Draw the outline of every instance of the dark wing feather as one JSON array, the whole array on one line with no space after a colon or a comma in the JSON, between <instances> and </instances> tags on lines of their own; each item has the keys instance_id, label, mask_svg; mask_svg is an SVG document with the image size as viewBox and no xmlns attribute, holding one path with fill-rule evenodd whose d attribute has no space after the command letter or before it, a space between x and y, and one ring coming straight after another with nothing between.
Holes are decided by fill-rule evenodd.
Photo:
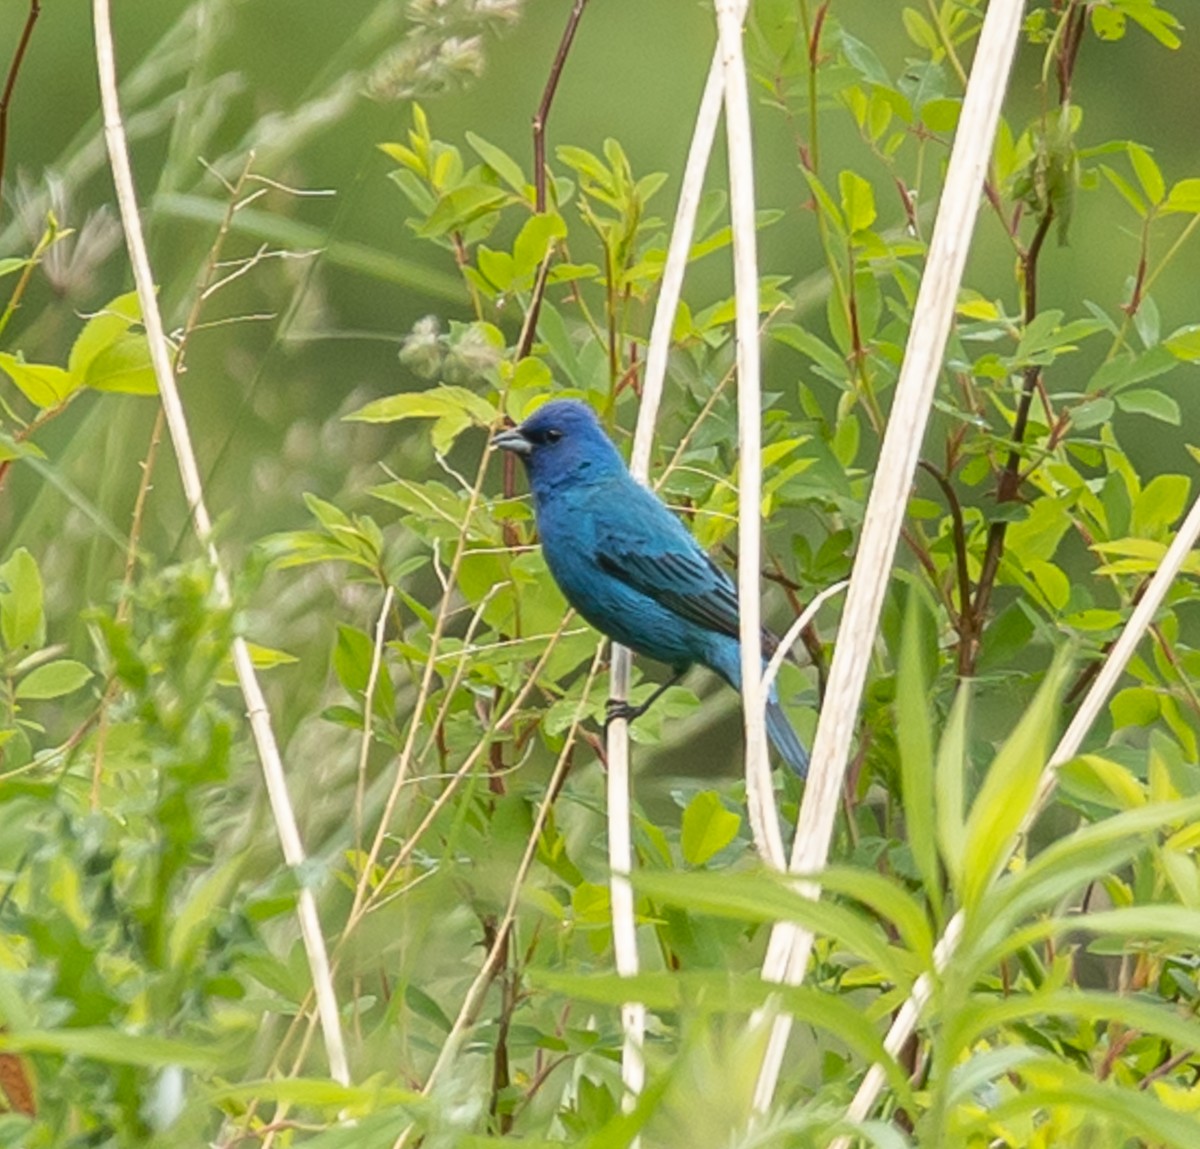
<instances>
[{"instance_id":1,"label":"dark wing feather","mask_svg":"<svg viewBox=\"0 0 1200 1149\"><path fill-rule=\"evenodd\" d=\"M737 589L731 580L681 527L683 546L671 549L654 549L617 544L608 539L609 546L598 555L599 565L608 573L692 623L736 639L740 637ZM764 628L762 634L763 654L769 657L779 645L776 637Z\"/></svg>"},{"instance_id":2,"label":"dark wing feather","mask_svg":"<svg viewBox=\"0 0 1200 1149\"><path fill-rule=\"evenodd\" d=\"M605 571L694 624L736 638L738 634L738 602L735 588L726 575L720 571L702 551L670 551L654 553L615 548L599 555L599 563Z\"/></svg>"}]
</instances>

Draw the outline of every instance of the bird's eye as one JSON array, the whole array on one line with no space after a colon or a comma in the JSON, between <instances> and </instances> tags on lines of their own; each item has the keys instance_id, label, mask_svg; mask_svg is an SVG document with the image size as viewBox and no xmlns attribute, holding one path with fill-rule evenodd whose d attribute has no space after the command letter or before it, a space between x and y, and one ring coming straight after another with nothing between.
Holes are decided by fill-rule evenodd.
<instances>
[{"instance_id":1,"label":"bird's eye","mask_svg":"<svg viewBox=\"0 0 1200 1149\"><path fill-rule=\"evenodd\" d=\"M554 443L558 441L563 437L563 433L561 430L554 428L549 428L544 435L545 441L549 443Z\"/></svg>"}]
</instances>

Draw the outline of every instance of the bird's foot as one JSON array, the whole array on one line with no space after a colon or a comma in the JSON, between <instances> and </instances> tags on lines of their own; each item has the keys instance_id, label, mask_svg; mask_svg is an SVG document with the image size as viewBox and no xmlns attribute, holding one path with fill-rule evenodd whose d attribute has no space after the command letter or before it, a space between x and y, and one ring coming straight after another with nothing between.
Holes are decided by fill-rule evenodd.
<instances>
[{"instance_id":1,"label":"bird's foot","mask_svg":"<svg viewBox=\"0 0 1200 1149\"><path fill-rule=\"evenodd\" d=\"M605 724L605 731L615 720L622 719L629 723L642 716L646 710L646 706L636 706L624 700L609 698L606 702L605 713L606 717Z\"/></svg>"}]
</instances>

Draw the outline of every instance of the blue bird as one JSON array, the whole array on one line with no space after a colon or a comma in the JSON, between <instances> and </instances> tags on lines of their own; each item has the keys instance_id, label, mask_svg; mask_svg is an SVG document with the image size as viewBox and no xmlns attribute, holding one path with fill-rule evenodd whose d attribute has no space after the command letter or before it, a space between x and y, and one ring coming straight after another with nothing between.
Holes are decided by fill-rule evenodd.
<instances>
[{"instance_id":1,"label":"blue bird","mask_svg":"<svg viewBox=\"0 0 1200 1149\"><path fill-rule=\"evenodd\" d=\"M734 583L708 556L681 522L654 493L635 481L590 406L575 400L554 400L541 407L519 427L498 432L493 444L521 457L532 489L537 524L548 568L570 604L595 628L636 652L671 667L674 676L640 707L610 703L609 717L636 718L696 662L708 666L738 690L741 682L738 597ZM766 730L777 751L796 774L806 776L809 757L783 712L773 683L766 710ZM777 638L763 630L764 660L777 648Z\"/></svg>"}]
</instances>

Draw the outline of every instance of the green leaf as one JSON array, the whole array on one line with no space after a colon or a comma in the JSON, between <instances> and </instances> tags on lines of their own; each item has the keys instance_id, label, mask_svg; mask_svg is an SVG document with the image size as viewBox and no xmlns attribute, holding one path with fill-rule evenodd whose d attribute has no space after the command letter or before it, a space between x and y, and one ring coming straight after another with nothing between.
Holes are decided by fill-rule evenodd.
<instances>
[{"instance_id":1,"label":"green leaf","mask_svg":"<svg viewBox=\"0 0 1200 1149\"><path fill-rule=\"evenodd\" d=\"M43 585L36 561L27 549L20 547L0 569L0 638L8 651L15 651L26 647L37 648L44 642L45 626L43 610Z\"/></svg>"},{"instance_id":2,"label":"green leaf","mask_svg":"<svg viewBox=\"0 0 1200 1149\"><path fill-rule=\"evenodd\" d=\"M145 335L140 333L126 333L99 351L89 363L84 378L85 385L93 390L138 395L158 395L157 379L150 356L149 346Z\"/></svg>"},{"instance_id":3,"label":"green leaf","mask_svg":"<svg viewBox=\"0 0 1200 1149\"><path fill-rule=\"evenodd\" d=\"M701 866L732 842L736 836L741 823L739 816L726 809L715 791L703 791L695 796L685 809L682 820L681 845L684 858L690 865Z\"/></svg>"},{"instance_id":4,"label":"green leaf","mask_svg":"<svg viewBox=\"0 0 1200 1149\"><path fill-rule=\"evenodd\" d=\"M940 906L941 874L938 863L935 821L934 750L927 679L922 661L922 625L927 609L922 597L915 587L909 587L896 688L896 734L900 757L904 815L908 841L927 893L933 903Z\"/></svg>"},{"instance_id":5,"label":"green leaf","mask_svg":"<svg viewBox=\"0 0 1200 1149\"><path fill-rule=\"evenodd\" d=\"M1131 533L1136 536L1151 538L1160 534L1180 517L1188 503L1192 481L1183 475L1165 474L1157 476L1148 483L1133 502Z\"/></svg>"},{"instance_id":6,"label":"green leaf","mask_svg":"<svg viewBox=\"0 0 1200 1149\"><path fill-rule=\"evenodd\" d=\"M73 344L68 361L68 371L78 385L82 385L89 367L100 352L112 346L121 336L125 335L133 324L141 321L141 311L137 293L133 291L119 296L108 303L88 320Z\"/></svg>"},{"instance_id":7,"label":"green leaf","mask_svg":"<svg viewBox=\"0 0 1200 1149\"><path fill-rule=\"evenodd\" d=\"M824 891L857 900L879 917L895 926L897 933L926 969L932 968L934 940L924 906L899 880L885 876L868 868L831 865L821 870L819 880ZM937 886L933 891L925 890L927 894L937 895Z\"/></svg>"},{"instance_id":8,"label":"green leaf","mask_svg":"<svg viewBox=\"0 0 1200 1149\"><path fill-rule=\"evenodd\" d=\"M1179 329L1164 341L1166 348L1178 359L1191 362L1200 361L1200 325L1189 325Z\"/></svg>"},{"instance_id":9,"label":"green leaf","mask_svg":"<svg viewBox=\"0 0 1200 1149\"><path fill-rule=\"evenodd\" d=\"M452 1023L440 1006L429 994L411 982L405 987L404 994L405 1003L412 1012L430 1022L437 1028L446 1033L450 1032L452 1028Z\"/></svg>"},{"instance_id":10,"label":"green leaf","mask_svg":"<svg viewBox=\"0 0 1200 1149\"><path fill-rule=\"evenodd\" d=\"M981 975L1023 945L1035 943L1013 936L1020 920L1057 906L1068 895L1128 864L1130 859L1150 848L1159 832L1175 824L1188 822L1200 814L1200 798L1144 805L1085 826L1054 842L1039 854L1023 869L1006 875L986 898L986 927L968 976ZM1051 926L1048 932L1037 936L1052 936L1059 927Z\"/></svg>"},{"instance_id":11,"label":"green leaf","mask_svg":"<svg viewBox=\"0 0 1200 1149\"><path fill-rule=\"evenodd\" d=\"M36 1052L85 1057L95 1061L152 1068L172 1066L202 1070L216 1068L227 1060L228 1054L214 1043L202 1045L142 1033L136 1034L110 1028L95 1027L71 1029L0 1032L0 1051L32 1053Z\"/></svg>"},{"instance_id":12,"label":"green leaf","mask_svg":"<svg viewBox=\"0 0 1200 1149\"><path fill-rule=\"evenodd\" d=\"M1157 205L1165 198L1166 192L1164 180L1156 163L1148 151L1140 145L1130 142L1127 147L1132 165L1144 192L1152 205Z\"/></svg>"},{"instance_id":13,"label":"green leaf","mask_svg":"<svg viewBox=\"0 0 1200 1149\"><path fill-rule=\"evenodd\" d=\"M1166 346L1158 345L1139 356L1123 356L1104 363L1095 373L1089 383L1088 390L1113 392L1167 373L1176 367L1178 358Z\"/></svg>"},{"instance_id":14,"label":"green leaf","mask_svg":"<svg viewBox=\"0 0 1200 1149\"><path fill-rule=\"evenodd\" d=\"M466 131L465 136L470 146L484 161L514 192L523 197L527 195L528 182L523 171L518 163L499 147L489 142L471 131Z\"/></svg>"},{"instance_id":15,"label":"green leaf","mask_svg":"<svg viewBox=\"0 0 1200 1149\"><path fill-rule=\"evenodd\" d=\"M1129 809L1146 804L1146 795L1142 786L1126 768L1115 762L1097 755L1085 754L1064 765L1059 771L1060 783L1067 791L1088 801L1113 809Z\"/></svg>"},{"instance_id":16,"label":"green leaf","mask_svg":"<svg viewBox=\"0 0 1200 1149\"><path fill-rule=\"evenodd\" d=\"M849 370L846 361L839 353L810 331L796 324L780 324L771 328L771 335L778 341L799 351L811 359L832 379L845 380L849 379Z\"/></svg>"},{"instance_id":17,"label":"green leaf","mask_svg":"<svg viewBox=\"0 0 1200 1149\"><path fill-rule=\"evenodd\" d=\"M576 974L547 970L530 970L530 979L539 987L584 1002L617 1007L633 999L642 1002L650 1009L658 1012L692 1010L701 1013L747 1013L769 1000L775 1000L792 1015L844 1040L866 1063L878 1063L887 1071L894 1088L898 1086L902 1095L910 1091L894 1059L884 1049L881 1039L863 1011L853 1003L825 991L804 987L784 987L752 978L734 978L724 971L648 972L625 978L612 973Z\"/></svg>"},{"instance_id":18,"label":"green leaf","mask_svg":"<svg viewBox=\"0 0 1200 1149\"><path fill-rule=\"evenodd\" d=\"M344 417L348 420L381 423L393 422L414 418L441 418L448 415L461 414L482 425L490 425L498 417L495 408L486 400L465 388L456 386L441 385L431 390L396 394L376 400Z\"/></svg>"},{"instance_id":19,"label":"green leaf","mask_svg":"<svg viewBox=\"0 0 1200 1149\"><path fill-rule=\"evenodd\" d=\"M1177 401L1163 392L1151 389L1138 389L1119 393L1115 399L1117 407L1129 413L1143 414L1174 426L1180 426L1182 420L1180 407Z\"/></svg>"},{"instance_id":20,"label":"green leaf","mask_svg":"<svg viewBox=\"0 0 1200 1149\"><path fill-rule=\"evenodd\" d=\"M961 888L966 838L964 818L965 808L965 779L967 767L967 723L970 700L970 683L965 681L959 688L939 744L936 771L937 795L936 808L938 840L944 865L955 888Z\"/></svg>"},{"instance_id":21,"label":"green leaf","mask_svg":"<svg viewBox=\"0 0 1200 1149\"><path fill-rule=\"evenodd\" d=\"M168 946L169 961L173 969L180 970L195 959L204 940L213 928L214 916L226 904L240 874L246 855L237 853L207 870L190 890L186 902L177 913L172 922Z\"/></svg>"},{"instance_id":22,"label":"green leaf","mask_svg":"<svg viewBox=\"0 0 1200 1149\"><path fill-rule=\"evenodd\" d=\"M1146 218L1149 210L1147 204L1138 191L1133 188L1124 177L1108 166L1101 164L1100 169L1110 183L1130 205L1140 218Z\"/></svg>"},{"instance_id":23,"label":"green leaf","mask_svg":"<svg viewBox=\"0 0 1200 1149\"><path fill-rule=\"evenodd\" d=\"M906 955L889 945L873 921L846 907L805 897L787 888L779 879L751 875L710 872L676 872L664 873L643 871L633 874L634 889L658 902L678 906L698 914L707 914L743 922L772 923L779 920L795 921L819 934L831 937L853 954L870 963L897 984L911 984L912 972Z\"/></svg>"},{"instance_id":24,"label":"green leaf","mask_svg":"<svg viewBox=\"0 0 1200 1149\"><path fill-rule=\"evenodd\" d=\"M212 1102L232 1101L251 1102L257 1100L318 1108L345 1109L367 1112L383 1106L410 1106L418 1108L428 1103L420 1093L380 1084L345 1085L323 1078L282 1077L256 1080L217 1088L207 1095Z\"/></svg>"},{"instance_id":25,"label":"green leaf","mask_svg":"<svg viewBox=\"0 0 1200 1149\"><path fill-rule=\"evenodd\" d=\"M1004 1100L985 1109L977 1106L962 1110L964 1116L956 1126L962 1144L984 1144L994 1129L1019 1124L1028 1125L1028 1115L1061 1109L1074 1114L1086 1115L1092 1129L1108 1129L1110 1124L1126 1129L1140 1145L1170 1146L1174 1149L1194 1149L1196 1142L1196 1120L1194 1114L1173 1112L1151 1095L1132 1088L1119 1088L1082 1074L1065 1061L1046 1056L1027 1061L1012 1071L1021 1080L1021 1088L1007 1092Z\"/></svg>"},{"instance_id":26,"label":"green leaf","mask_svg":"<svg viewBox=\"0 0 1200 1149\"><path fill-rule=\"evenodd\" d=\"M1188 178L1180 181L1173 185L1161 210L1163 214L1178 212L1194 214L1200 213L1200 179L1194 178Z\"/></svg>"},{"instance_id":27,"label":"green leaf","mask_svg":"<svg viewBox=\"0 0 1200 1149\"><path fill-rule=\"evenodd\" d=\"M877 215L872 185L852 170L843 170L839 175L839 187L842 209L851 232L859 232L868 229L874 222Z\"/></svg>"},{"instance_id":28,"label":"green leaf","mask_svg":"<svg viewBox=\"0 0 1200 1149\"><path fill-rule=\"evenodd\" d=\"M82 687L92 676L91 670L83 664L73 660L55 660L36 667L17 682L16 697L20 699L41 700L52 699L64 696Z\"/></svg>"},{"instance_id":29,"label":"green leaf","mask_svg":"<svg viewBox=\"0 0 1200 1149\"><path fill-rule=\"evenodd\" d=\"M532 215L522 227L514 244L513 258L517 276L531 276L546 256L554 241L566 235L566 226L561 216L554 212Z\"/></svg>"},{"instance_id":30,"label":"green leaf","mask_svg":"<svg viewBox=\"0 0 1200 1149\"><path fill-rule=\"evenodd\" d=\"M1112 8L1103 7L1099 5L1094 5L1089 10L1094 31L1099 39L1103 41L1115 41L1124 37L1126 29L1126 18L1124 14Z\"/></svg>"},{"instance_id":31,"label":"green leaf","mask_svg":"<svg viewBox=\"0 0 1200 1149\"><path fill-rule=\"evenodd\" d=\"M1031 810L1051 748L1051 740L1069 664L1068 656L1063 652L1058 655L1035 697L996 756L972 806L965 830L965 847L962 870L962 902L968 910L976 908L989 886L1007 863L1012 842L1018 829Z\"/></svg>"},{"instance_id":32,"label":"green leaf","mask_svg":"<svg viewBox=\"0 0 1200 1149\"><path fill-rule=\"evenodd\" d=\"M418 229L418 234L423 238L436 238L498 211L510 201L509 193L484 185L469 185L456 189L440 197L436 206L425 221Z\"/></svg>"},{"instance_id":33,"label":"green leaf","mask_svg":"<svg viewBox=\"0 0 1200 1149\"><path fill-rule=\"evenodd\" d=\"M1156 0L1116 0L1116 6L1123 10L1136 23L1160 43L1172 50L1180 48L1181 41L1175 30L1182 28L1182 24L1172 12L1157 6Z\"/></svg>"},{"instance_id":34,"label":"green leaf","mask_svg":"<svg viewBox=\"0 0 1200 1149\"><path fill-rule=\"evenodd\" d=\"M30 364L10 354L0 352L0 367L30 402L40 409L47 410L60 406L81 385L61 367L45 364Z\"/></svg>"}]
</instances>

